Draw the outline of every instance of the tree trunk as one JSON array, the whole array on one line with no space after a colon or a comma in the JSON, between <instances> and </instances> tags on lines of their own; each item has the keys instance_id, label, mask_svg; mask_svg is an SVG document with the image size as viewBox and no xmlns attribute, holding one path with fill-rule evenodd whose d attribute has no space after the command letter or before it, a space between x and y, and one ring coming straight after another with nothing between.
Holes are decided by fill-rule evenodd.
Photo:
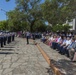
<instances>
[{"instance_id":1,"label":"tree trunk","mask_svg":"<svg viewBox=\"0 0 76 75\"><path fill-rule=\"evenodd\" d=\"M30 27L30 31L33 32L33 26L35 22L35 21L34 19L31 23Z\"/></svg>"}]
</instances>

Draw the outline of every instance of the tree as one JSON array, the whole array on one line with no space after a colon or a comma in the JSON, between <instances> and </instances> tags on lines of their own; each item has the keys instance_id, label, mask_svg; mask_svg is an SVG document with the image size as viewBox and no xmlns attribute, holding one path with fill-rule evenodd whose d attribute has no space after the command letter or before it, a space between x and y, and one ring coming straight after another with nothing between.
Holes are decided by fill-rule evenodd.
<instances>
[{"instance_id":1,"label":"tree","mask_svg":"<svg viewBox=\"0 0 76 75\"><path fill-rule=\"evenodd\" d=\"M76 4L76 0L45 0L45 1L42 5L41 7L43 12L44 19L49 22L49 23L53 25L62 24L67 20L70 20L76 16L76 7L75 9ZM74 7L74 5L75 5L75 6Z\"/></svg>"},{"instance_id":2,"label":"tree","mask_svg":"<svg viewBox=\"0 0 76 75\"><path fill-rule=\"evenodd\" d=\"M8 30L8 25L7 21L3 20L5 21L0 21L0 30Z\"/></svg>"},{"instance_id":3,"label":"tree","mask_svg":"<svg viewBox=\"0 0 76 75\"><path fill-rule=\"evenodd\" d=\"M63 28L65 32L68 32L70 29L71 28L73 27L68 25L69 24L64 24Z\"/></svg>"},{"instance_id":4,"label":"tree","mask_svg":"<svg viewBox=\"0 0 76 75\"><path fill-rule=\"evenodd\" d=\"M22 12L20 12L20 11L15 9L15 10L10 11L7 13L8 17L9 27L10 30L14 31L18 31L22 30L22 31L27 29L28 28L29 28L27 20L26 22L26 17L25 19L26 15Z\"/></svg>"},{"instance_id":5,"label":"tree","mask_svg":"<svg viewBox=\"0 0 76 75\"><path fill-rule=\"evenodd\" d=\"M6 2L10 1L11 0L6 0Z\"/></svg>"},{"instance_id":6,"label":"tree","mask_svg":"<svg viewBox=\"0 0 76 75\"><path fill-rule=\"evenodd\" d=\"M29 26L32 33L33 30L35 29L33 29L36 23L35 22L39 20L40 21L40 20L43 21L42 16L42 12L40 6L40 1L42 0L16 0L16 5L17 5L15 9L16 10L10 11L8 14L9 24L10 26L9 25L10 30L11 28L14 30L19 30L23 29L21 30L28 29L29 29ZM42 22L40 22L40 23L41 23ZM15 29L13 29L13 28L14 28Z\"/></svg>"},{"instance_id":7,"label":"tree","mask_svg":"<svg viewBox=\"0 0 76 75\"><path fill-rule=\"evenodd\" d=\"M52 27L48 25L46 27L46 31L52 31Z\"/></svg>"},{"instance_id":8,"label":"tree","mask_svg":"<svg viewBox=\"0 0 76 75\"><path fill-rule=\"evenodd\" d=\"M37 21L36 20L33 26L33 31L38 32L42 32L46 31L46 26L44 21L40 20Z\"/></svg>"},{"instance_id":9,"label":"tree","mask_svg":"<svg viewBox=\"0 0 76 75\"><path fill-rule=\"evenodd\" d=\"M52 29L53 32L58 32L56 31L60 32L65 31L63 32L68 32L70 29L72 27L67 24L62 25L58 24L52 27Z\"/></svg>"},{"instance_id":10,"label":"tree","mask_svg":"<svg viewBox=\"0 0 76 75\"><path fill-rule=\"evenodd\" d=\"M58 19L57 21L58 16L58 12L57 7L58 9L58 5L56 1L57 0L45 0L45 1L41 6L43 14L45 20L49 22L50 24L54 25L58 23Z\"/></svg>"},{"instance_id":11,"label":"tree","mask_svg":"<svg viewBox=\"0 0 76 75\"><path fill-rule=\"evenodd\" d=\"M21 12L23 12L26 16L25 15L26 20L28 23L30 27L31 32L33 29L33 27L35 23L35 21L37 21L41 19L42 19L42 14L40 6L40 0L16 0L17 7L15 8Z\"/></svg>"}]
</instances>

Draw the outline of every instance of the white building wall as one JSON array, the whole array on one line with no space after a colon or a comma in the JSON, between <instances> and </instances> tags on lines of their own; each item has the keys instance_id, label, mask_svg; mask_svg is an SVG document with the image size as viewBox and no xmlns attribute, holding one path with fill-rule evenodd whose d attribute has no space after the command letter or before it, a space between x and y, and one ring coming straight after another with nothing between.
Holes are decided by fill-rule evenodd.
<instances>
[{"instance_id":1,"label":"white building wall","mask_svg":"<svg viewBox=\"0 0 76 75\"><path fill-rule=\"evenodd\" d=\"M66 23L67 23L71 26L73 27L69 30L75 30L75 19L74 19L70 22L66 21Z\"/></svg>"},{"instance_id":2,"label":"white building wall","mask_svg":"<svg viewBox=\"0 0 76 75\"><path fill-rule=\"evenodd\" d=\"M75 19L73 19L73 30L75 30Z\"/></svg>"}]
</instances>

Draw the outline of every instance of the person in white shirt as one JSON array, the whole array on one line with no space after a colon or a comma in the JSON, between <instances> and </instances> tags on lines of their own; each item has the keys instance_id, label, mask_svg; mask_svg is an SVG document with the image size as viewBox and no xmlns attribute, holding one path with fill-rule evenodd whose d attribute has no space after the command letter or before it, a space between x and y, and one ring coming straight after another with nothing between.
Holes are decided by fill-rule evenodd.
<instances>
[{"instance_id":1,"label":"person in white shirt","mask_svg":"<svg viewBox=\"0 0 76 75\"><path fill-rule=\"evenodd\" d=\"M66 48L71 44L71 40L68 36L67 39L63 45L61 45L59 52L59 53L64 54L65 54Z\"/></svg>"},{"instance_id":2,"label":"person in white shirt","mask_svg":"<svg viewBox=\"0 0 76 75\"><path fill-rule=\"evenodd\" d=\"M29 31L26 32L27 44L29 44L29 38L30 34Z\"/></svg>"},{"instance_id":3,"label":"person in white shirt","mask_svg":"<svg viewBox=\"0 0 76 75\"><path fill-rule=\"evenodd\" d=\"M64 48L70 45L71 44L71 40L68 36L67 39L68 40L66 40Z\"/></svg>"}]
</instances>

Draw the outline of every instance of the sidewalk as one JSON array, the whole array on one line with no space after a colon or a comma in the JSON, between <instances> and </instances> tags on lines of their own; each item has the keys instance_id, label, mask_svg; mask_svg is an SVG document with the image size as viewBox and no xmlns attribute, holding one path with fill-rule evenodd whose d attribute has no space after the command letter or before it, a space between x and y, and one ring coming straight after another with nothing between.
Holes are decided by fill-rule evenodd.
<instances>
[{"instance_id":1,"label":"sidewalk","mask_svg":"<svg viewBox=\"0 0 76 75\"><path fill-rule=\"evenodd\" d=\"M42 48L49 56L52 61L52 62L55 66L59 68L60 71L66 75L76 75L76 62L71 62L69 58L68 58L64 55L59 54L58 51L55 50L51 48L45 44L41 42L39 41L41 40L37 40L37 41Z\"/></svg>"},{"instance_id":2,"label":"sidewalk","mask_svg":"<svg viewBox=\"0 0 76 75\"><path fill-rule=\"evenodd\" d=\"M26 43L26 39L22 38L16 38L15 42L9 43L11 44L4 46L6 47L0 48L0 75L49 75L53 75L52 72L49 74L48 72L49 66L43 57L42 54L41 54L35 44L34 46L32 40L28 46Z\"/></svg>"}]
</instances>

